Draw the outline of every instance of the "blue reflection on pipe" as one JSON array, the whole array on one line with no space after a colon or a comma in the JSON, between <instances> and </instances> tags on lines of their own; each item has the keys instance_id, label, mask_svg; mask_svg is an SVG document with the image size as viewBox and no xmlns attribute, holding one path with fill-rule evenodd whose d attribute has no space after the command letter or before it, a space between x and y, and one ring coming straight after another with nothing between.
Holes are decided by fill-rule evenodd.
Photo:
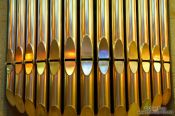
<instances>
[{"instance_id":1,"label":"blue reflection on pipe","mask_svg":"<svg viewBox=\"0 0 175 116\"><path fill-rule=\"evenodd\" d=\"M109 54L108 50L100 50L99 53L98 57L99 55L99 58L109 58Z\"/></svg>"}]
</instances>

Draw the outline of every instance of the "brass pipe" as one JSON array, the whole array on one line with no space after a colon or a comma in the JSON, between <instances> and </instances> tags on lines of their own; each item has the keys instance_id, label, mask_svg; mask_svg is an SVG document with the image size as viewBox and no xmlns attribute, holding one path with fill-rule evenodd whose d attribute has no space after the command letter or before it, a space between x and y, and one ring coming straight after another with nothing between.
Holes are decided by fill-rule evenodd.
<instances>
[{"instance_id":1,"label":"brass pipe","mask_svg":"<svg viewBox=\"0 0 175 116\"><path fill-rule=\"evenodd\" d=\"M110 58L109 51L109 30L109 1L107 0L97 0L97 46L98 60L97 77L97 88L98 104L98 115L101 116L107 116L111 115L110 110L110 73L109 62Z\"/></svg>"},{"instance_id":2,"label":"brass pipe","mask_svg":"<svg viewBox=\"0 0 175 116\"><path fill-rule=\"evenodd\" d=\"M113 69L113 81L114 105L114 114L115 116L120 115L125 116L127 115L126 111L125 90L125 66L124 59L125 61L124 50L124 31L123 14L123 0L112 0L112 36L113 52L113 56L114 56L113 60L114 64Z\"/></svg>"},{"instance_id":3,"label":"brass pipe","mask_svg":"<svg viewBox=\"0 0 175 116\"><path fill-rule=\"evenodd\" d=\"M26 111L29 116L35 116L35 104L36 100L35 96L35 92L36 86L35 88L36 74L35 76L36 69L36 65L34 63L36 56L36 40L35 42L36 34L36 1L34 0L27 0L27 22L26 44L25 62L25 71L26 75L25 86L25 107Z\"/></svg>"},{"instance_id":4,"label":"brass pipe","mask_svg":"<svg viewBox=\"0 0 175 116\"><path fill-rule=\"evenodd\" d=\"M140 0L138 1L139 23L139 43L140 61L140 75L141 95L141 108L144 110L149 110L151 106L151 86L150 79L151 81L150 73L151 69L150 68L151 64L150 63L150 57L149 40L148 22L148 0Z\"/></svg>"},{"instance_id":5,"label":"brass pipe","mask_svg":"<svg viewBox=\"0 0 175 116\"><path fill-rule=\"evenodd\" d=\"M159 11L160 21L160 31L161 47L162 69L162 86L163 88L162 93L163 91L162 99L162 103L163 105L167 105L170 100L171 96L171 86L170 79L171 81L170 76L170 62L169 45L169 39L168 35L169 37L168 30L168 12L167 8L168 10L167 2L169 1L165 0L160 0L159 3L159 9L160 13Z\"/></svg>"},{"instance_id":6,"label":"brass pipe","mask_svg":"<svg viewBox=\"0 0 175 116\"><path fill-rule=\"evenodd\" d=\"M94 76L94 66L93 62L94 58L93 53L94 43L93 45L94 40L93 35L93 0L81 0L80 3L80 10L81 8L80 15L80 52L81 70L81 88L80 86L81 92L81 116L91 115L92 116L94 115Z\"/></svg>"},{"instance_id":7,"label":"brass pipe","mask_svg":"<svg viewBox=\"0 0 175 116\"><path fill-rule=\"evenodd\" d=\"M48 0L38 0L38 34L39 32L37 39L37 88L36 92L37 96L36 101L36 114L37 116L39 115L46 116L47 114L47 107L48 103L47 100L48 95L47 97L48 77L48 66L46 62L46 61L48 54L48 9Z\"/></svg>"},{"instance_id":8,"label":"brass pipe","mask_svg":"<svg viewBox=\"0 0 175 116\"><path fill-rule=\"evenodd\" d=\"M64 22L65 26L64 43L64 63L65 67L64 71L65 75L64 80L64 115L66 116L73 115L71 116L76 116L77 114L77 68L76 64L77 56L77 0L65 0L64 3L64 15L65 19Z\"/></svg>"},{"instance_id":9,"label":"brass pipe","mask_svg":"<svg viewBox=\"0 0 175 116\"><path fill-rule=\"evenodd\" d=\"M18 0L17 3L17 39L15 59L16 64L15 65L15 71L16 75L15 80L15 102L17 110L21 113L23 113L25 112L24 99L25 98L24 93L25 86L24 85L25 77L24 79L25 74L23 62L24 58L25 46L25 24L26 16L25 18L26 12L25 13L26 9L26 1L24 0Z\"/></svg>"},{"instance_id":10,"label":"brass pipe","mask_svg":"<svg viewBox=\"0 0 175 116\"><path fill-rule=\"evenodd\" d=\"M150 11L150 35L151 51L152 69L152 97L153 95L152 108L153 110L157 110L161 105L162 103L162 99L161 82L161 70L160 53L160 49L159 32L159 23L158 10L159 12L158 5L158 0L153 0L149 2L151 4L149 5Z\"/></svg>"},{"instance_id":11,"label":"brass pipe","mask_svg":"<svg viewBox=\"0 0 175 116\"><path fill-rule=\"evenodd\" d=\"M16 0L9 0L9 11L8 15L9 13L8 28L8 43L7 60L7 74L6 91L6 96L9 103L13 106L15 106L15 98L14 94L15 90L15 74L14 61L15 51L16 35Z\"/></svg>"},{"instance_id":12,"label":"brass pipe","mask_svg":"<svg viewBox=\"0 0 175 116\"><path fill-rule=\"evenodd\" d=\"M128 98L129 109L128 114L129 116L138 115L138 111L140 110L139 105L139 94L138 77L138 58L137 35L137 28L136 11L136 0L126 0L126 38L127 56L127 70L128 78L127 76L128 85L127 83L128 89Z\"/></svg>"},{"instance_id":13,"label":"brass pipe","mask_svg":"<svg viewBox=\"0 0 175 116\"><path fill-rule=\"evenodd\" d=\"M50 35L50 51L49 55L50 63L49 61L50 69L50 92L49 92L50 94L49 115L52 116L56 115L61 116L61 80L62 76L61 71L61 45L62 33L61 29L62 25L62 1L60 0L51 0L50 3L50 28L51 26Z\"/></svg>"}]
</instances>

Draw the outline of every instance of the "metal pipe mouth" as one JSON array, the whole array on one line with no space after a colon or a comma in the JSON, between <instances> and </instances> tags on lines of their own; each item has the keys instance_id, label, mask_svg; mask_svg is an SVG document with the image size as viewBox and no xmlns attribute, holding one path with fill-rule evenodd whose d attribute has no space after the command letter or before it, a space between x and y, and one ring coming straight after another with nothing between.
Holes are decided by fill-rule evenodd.
<instances>
[{"instance_id":1,"label":"metal pipe mouth","mask_svg":"<svg viewBox=\"0 0 175 116\"><path fill-rule=\"evenodd\" d=\"M57 41L55 39L53 40L52 40L50 48L50 59L53 60L60 59L60 55L59 51L60 53L59 48Z\"/></svg>"},{"instance_id":2,"label":"metal pipe mouth","mask_svg":"<svg viewBox=\"0 0 175 116\"><path fill-rule=\"evenodd\" d=\"M129 64L130 70L133 71L131 72L135 74L138 70L138 62L134 61L130 61Z\"/></svg>"},{"instance_id":3,"label":"metal pipe mouth","mask_svg":"<svg viewBox=\"0 0 175 116\"><path fill-rule=\"evenodd\" d=\"M23 66L22 64L21 64L15 64L15 70L16 74L20 74L21 70L22 72Z\"/></svg>"},{"instance_id":4,"label":"metal pipe mouth","mask_svg":"<svg viewBox=\"0 0 175 116\"><path fill-rule=\"evenodd\" d=\"M152 56L154 61L160 61L160 47L157 45L155 45L152 51Z\"/></svg>"},{"instance_id":5,"label":"metal pipe mouth","mask_svg":"<svg viewBox=\"0 0 175 116\"><path fill-rule=\"evenodd\" d=\"M31 44L28 44L26 49L25 58L26 61L32 61L34 58L34 54L33 49Z\"/></svg>"},{"instance_id":6,"label":"metal pipe mouth","mask_svg":"<svg viewBox=\"0 0 175 116\"><path fill-rule=\"evenodd\" d=\"M60 62L50 62L50 71L52 75L56 75L60 68L59 65Z\"/></svg>"},{"instance_id":7,"label":"metal pipe mouth","mask_svg":"<svg viewBox=\"0 0 175 116\"><path fill-rule=\"evenodd\" d=\"M122 41L118 39L115 44L114 49L114 59L124 59L124 47Z\"/></svg>"},{"instance_id":8,"label":"metal pipe mouth","mask_svg":"<svg viewBox=\"0 0 175 116\"><path fill-rule=\"evenodd\" d=\"M8 49L7 52L7 63L13 63L14 59L14 53L12 49Z\"/></svg>"},{"instance_id":9,"label":"metal pipe mouth","mask_svg":"<svg viewBox=\"0 0 175 116\"><path fill-rule=\"evenodd\" d=\"M141 55L140 53L141 57L142 60L148 60L146 61L150 60L150 56L149 45L146 43L145 42L141 48Z\"/></svg>"},{"instance_id":10,"label":"metal pipe mouth","mask_svg":"<svg viewBox=\"0 0 175 116\"><path fill-rule=\"evenodd\" d=\"M41 62L37 63L37 71L39 75L42 75L44 72L46 66L45 62Z\"/></svg>"},{"instance_id":11,"label":"metal pipe mouth","mask_svg":"<svg viewBox=\"0 0 175 116\"><path fill-rule=\"evenodd\" d=\"M81 64L82 70L84 74L84 75L89 76L87 75L91 74L92 69L93 61L81 61Z\"/></svg>"},{"instance_id":12,"label":"metal pipe mouth","mask_svg":"<svg viewBox=\"0 0 175 116\"><path fill-rule=\"evenodd\" d=\"M92 44L89 36L87 35L83 38L81 46L82 51L81 49L81 58L92 58L93 56Z\"/></svg>"},{"instance_id":13,"label":"metal pipe mouth","mask_svg":"<svg viewBox=\"0 0 175 116\"><path fill-rule=\"evenodd\" d=\"M26 63L25 66L25 70L27 75L28 75L32 72L33 66L33 64L31 63Z\"/></svg>"},{"instance_id":14,"label":"metal pipe mouth","mask_svg":"<svg viewBox=\"0 0 175 116\"><path fill-rule=\"evenodd\" d=\"M105 75L107 72L109 68L109 61L99 61L98 65L101 73Z\"/></svg>"},{"instance_id":15,"label":"metal pipe mouth","mask_svg":"<svg viewBox=\"0 0 175 116\"><path fill-rule=\"evenodd\" d=\"M65 59L75 59L76 57L76 51L75 44L72 38L70 37L66 40L65 49L65 53L64 51L65 55Z\"/></svg>"},{"instance_id":16,"label":"metal pipe mouth","mask_svg":"<svg viewBox=\"0 0 175 116\"><path fill-rule=\"evenodd\" d=\"M153 65L156 72L160 72L161 68L161 63L159 62L154 62Z\"/></svg>"},{"instance_id":17,"label":"metal pipe mouth","mask_svg":"<svg viewBox=\"0 0 175 116\"><path fill-rule=\"evenodd\" d=\"M43 42L40 42L37 49L38 50L37 53L37 60L45 60L46 58L46 50L45 46Z\"/></svg>"},{"instance_id":18,"label":"metal pipe mouth","mask_svg":"<svg viewBox=\"0 0 175 116\"><path fill-rule=\"evenodd\" d=\"M65 61L65 70L67 74L71 76L74 72L76 64L75 61Z\"/></svg>"},{"instance_id":19,"label":"metal pipe mouth","mask_svg":"<svg viewBox=\"0 0 175 116\"><path fill-rule=\"evenodd\" d=\"M109 59L109 48L107 40L105 37L102 37L101 41L100 41L99 45L98 58L101 59Z\"/></svg>"},{"instance_id":20,"label":"metal pipe mouth","mask_svg":"<svg viewBox=\"0 0 175 116\"><path fill-rule=\"evenodd\" d=\"M169 50L169 48L167 47L165 47L162 52L162 55L163 61L168 62L170 61Z\"/></svg>"},{"instance_id":21,"label":"metal pipe mouth","mask_svg":"<svg viewBox=\"0 0 175 116\"><path fill-rule=\"evenodd\" d=\"M142 62L142 65L144 72L148 73L149 71L150 73L150 62Z\"/></svg>"},{"instance_id":22,"label":"metal pipe mouth","mask_svg":"<svg viewBox=\"0 0 175 116\"><path fill-rule=\"evenodd\" d=\"M23 60L23 51L22 47L18 46L16 50L16 54L15 57L16 62L22 62Z\"/></svg>"},{"instance_id":23,"label":"metal pipe mouth","mask_svg":"<svg viewBox=\"0 0 175 116\"><path fill-rule=\"evenodd\" d=\"M114 62L115 70L120 74L122 74L124 71L124 61L116 61Z\"/></svg>"},{"instance_id":24,"label":"metal pipe mouth","mask_svg":"<svg viewBox=\"0 0 175 116\"><path fill-rule=\"evenodd\" d=\"M131 41L129 45L129 49L128 56L129 59L136 60L138 59L137 46L136 42L135 41Z\"/></svg>"}]
</instances>

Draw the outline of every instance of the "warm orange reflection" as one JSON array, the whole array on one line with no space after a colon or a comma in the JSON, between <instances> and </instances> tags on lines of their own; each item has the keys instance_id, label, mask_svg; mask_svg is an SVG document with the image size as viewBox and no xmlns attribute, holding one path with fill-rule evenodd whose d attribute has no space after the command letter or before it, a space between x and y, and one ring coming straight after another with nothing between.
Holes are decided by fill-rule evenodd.
<instances>
[{"instance_id":1,"label":"warm orange reflection","mask_svg":"<svg viewBox=\"0 0 175 116\"><path fill-rule=\"evenodd\" d=\"M31 53L26 53L25 57L27 61L28 60L32 60L33 58L33 54Z\"/></svg>"},{"instance_id":2,"label":"warm orange reflection","mask_svg":"<svg viewBox=\"0 0 175 116\"><path fill-rule=\"evenodd\" d=\"M75 51L73 50L71 51L67 51L65 54L66 57L71 59L72 57L72 59L75 58Z\"/></svg>"}]
</instances>

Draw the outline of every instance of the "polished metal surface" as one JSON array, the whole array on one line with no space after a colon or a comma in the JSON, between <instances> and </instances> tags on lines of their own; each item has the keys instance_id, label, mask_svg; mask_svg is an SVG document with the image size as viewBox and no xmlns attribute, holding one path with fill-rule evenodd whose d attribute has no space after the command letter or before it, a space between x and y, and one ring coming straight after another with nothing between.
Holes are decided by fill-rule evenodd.
<instances>
[{"instance_id":1,"label":"polished metal surface","mask_svg":"<svg viewBox=\"0 0 175 116\"><path fill-rule=\"evenodd\" d=\"M94 114L94 61L93 63L94 57L93 53L94 49L94 41L93 26L94 28L93 21L93 0L80 0L80 10L81 8L80 15L80 37L80 51L81 69L81 77L80 75L81 81L80 79L81 85L81 116L85 116L89 115L93 116Z\"/></svg>"},{"instance_id":2,"label":"polished metal surface","mask_svg":"<svg viewBox=\"0 0 175 116\"><path fill-rule=\"evenodd\" d=\"M16 75L15 80L15 102L17 110L21 113L23 113L25 112L24 101L25 96L24 95L24 81L25 74L23 62L24 61L25 49L25 30L26 14L26 0L18 0L17 3L17 38L15 60L16 64L15 65L15 71Z\"/></svg>"},{"instance_id":3,"label":"polished metal surface","mask_svg":"<svg viewBox=\"0 0 175 116\"><path fill-rule=\"evenodd\" d=\"M161 60L160 55L160 47L159 24L159 8L158 10L159 3L158 5L159 0L155 0L150 2L149 1L150 21L150 32L151 54L152 52L151 56L152 64L151 62L152 70L152 97L153 95L152 108L153 110L157 110L161 105L162 103L162 99L161 82L161 70L162 68L160 60Z\"/></svg>"},{"instance_id":4,"label":"polished metal surface","mask_svg":"<svg viewBox=\"0 0 175 116\"><path fill-rule=\"evenodd\" d=\"M138 115L138 111L140 110L139 105L139 94L138 77L139 79L138 70L139 69L138 62L138 51L137 34L137 28L136 11L136 0L126 0L126 38L127 56L127 76L128 74L127 81L128 97L129 107L128 116Z\"/></svg>"},{"instance_id":5,"label":"polished metal surface","mask_svg":"<svg viewBox=\"0 0 175 116\"><path fill-rule=\"evenodd\" d=\"M35 81L36 83L36 73L35 75L36 70L36 66L34 62L35 62L36 54L36 9L36 3L38 3L34 0L27 0L27 17L26 22L27 20L26 35L26 45L25 62L25 72L26 76L25 83L25 107L26 111L29 116L35 116L36 112L35 111L35 104L36 100L35 96L36 86Z\"/></svg>"},{"instance_id":6,"label":"polished metal surface","mask_svg":"<svg viewBox=\"0 0 175 116\"><path fill-rule=\"evenodd\" d=\"M149 110L149 107L151 107L151 81L150 83L151 77L150 73L151 69L150 67L151 65L150 56L149 35L148 20L148 0L142 0L138 1L139 23L139 30L138 28L139 34L139 43L140 61L140 75L141 95L141 109L144 110Z\"/></svg>"},{"instance_id":7,"label":"polished metal surface","mask_svg":"<svg viewBox=\"0 0 175 116\"><path fill-rule=\"evenodd\" d=\"M50 28L51 26L50 33L50 51L49 55L50 63L49 61L50 69L50 83L49 94L50 92L49 114L50 116L54 116L56 115L61 116L61 87L62 83L61 82L61 78L63 78L61 72L61 50L62 32L62 28L61 30L62 24L62 0L51 0L50 3Z\"/></svg>"},{"instance_id":8,"label":"polished metal surface","mask_svg":"<svg viewBox=\"0 0 175 116\"><path fill-rule=\"evenodd\" d=\"M169 103L171 96L171 82L170 82L171 80L170 69L171 71L170 66L171 68L170 64L170 60L169 47L169 40L168 23L168 1L166 0L159 0L159 12L160 16L159 14L160 20L160 31L161 53L161 57L162 63L161 61L162 67L162 89L163 87L162 94L162 103L163 105L167 105Z\"/></svg>"},{"instance_id":9,"label":"polished metal surface","mask_svg":"<svg viewBox=\"0 0 175 116\"><path fill-rule=\"evenodd\" d=\"M123 18L124 20L123 4L123 0L112 0L112 37L113 55L114 56L113 59L114 64L113 69L113 81L114 105L114 114L115 116L120 115L125 116L127 115L126 110L125 90L125 68L124 43L124 25Z\"/></svg>"},{"instance_id":10,"label":"polished metal surface","mask_svg":"<svg viewBox=\"0 0 175 116\"><path fill-rule=\"evenodd\" d=\"M47 92L48 82L48 65L46 62L48 55L48 20L49 3L48 0L38 0L38 19L37 26L38 31L37 42L37 59L36 57L37 65L37 76L36 99L36 114L37 116L39 115L46 116L47 114L48 100L47 102L48 95L47 97L48 90Z\"/></svg>"},{"instance_id":11,"label":"polished metal surface","mask_svg":"<svg viewBox=\"0 0 175 116\"><path fill-rule=\"evenodd\" d=\"M97 0L97 56L98 61L97 72L97 87L98 105L98 115L101 116L107 116L111 115L110 110L110 75L109 60L110 56L109 51L110 46L109 41L110 37L109 39L109 1L107 0Z\"/></svg>"},{"instance_id":12,"label":"polished metal surface","mask_svg":"<svg viewBox=\"0 0 175 116\"><path fill-rule=\"evenodd\" d=\"M64 115L66 116L73 115L71 116L76 116L77 114L77 62L76 64L77 58L77 0L65 0L64 3L64 30L64 67L65 65L64 74L65 72L64 81Z\"/></svg>"},{"instance_id":13,"label":"polished metal surface","mask_svg":"<svg viewBox=\"0 0 175 116\"><path fill-rule=\"evenodd\" d=\"M54 116L56 115L75 116L79 115L84 116L92 116L96 115L103 116L117 115L126 116L137 116L141 113L158 113L155 111L162 111L161 107L166 108L171 100L172 91L171 84L171 63L169 47L168 13L168 0L162 0L95 0L36 0L9 0L8 33L7 61L6 64L7 68L6 93L7 100L12 106L16 105L17 109L21 114L25 112L30 116Z\"/></svg>"},{"instance_id":14,"label":"polished metal surface","mask_svg":"<svg viewBox=\"0 0 175 116\"><path fill-rule=\"evenodd\" d=\"M9 103L13 106L15 106L15 99L14 95L15 89L15 72L14 61L15 51L16 35L16 8L17 10L16 4L16 0L9 0L9 11L8 22L9 20L8 25L8 42L7 59L7 75L6 79L7 77L6 84L6 96Z\"/></svg>"}]
</instances>

